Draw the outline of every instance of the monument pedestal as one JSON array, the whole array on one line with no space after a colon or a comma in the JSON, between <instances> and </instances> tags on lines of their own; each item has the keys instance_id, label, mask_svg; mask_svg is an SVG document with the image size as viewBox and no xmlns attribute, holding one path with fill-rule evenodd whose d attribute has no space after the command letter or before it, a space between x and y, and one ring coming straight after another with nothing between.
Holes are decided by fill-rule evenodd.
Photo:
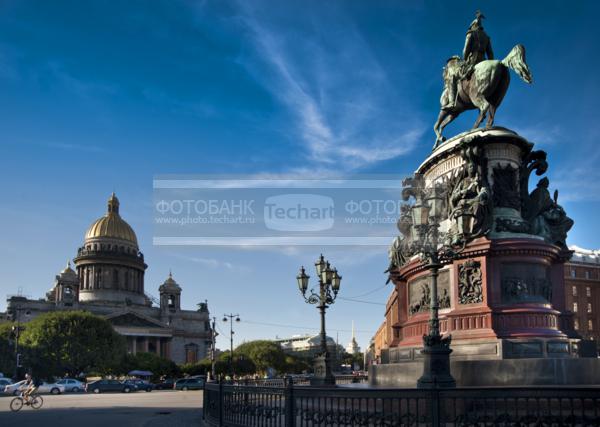
<instances>
[{"instance_id":1,"label":"monument pedestal","mask_svg":"<svg viewBox=\"0 0 600 427\"><path fill-rule=\"evenodd\" d=\"M534 172L539 175L547 171L546 153L533 150L533 145L512 131L500 127L466 132L440 145L418 168L417 173L425 187L446 186L446 206L440 229L459 251L451 258L446 258L438 277L438 295L441 333L452 335L451 372L459 386L481 381L469 373L469 362L488 363L494 373L493 363L508 367L516 374L526 367L535 370L548 367L546 361L535 364L532 360L577 358L578 334L573 330L572 315L565 307L564 282L564 262L571 256L565 244L566 233L573 223L554 199L549 196L547 179L542 179L532 194L528 192L530 175ZM390 274L398 295L393 312L398 314L392 321L395 339L382 356L382 362L401 365L406 377L415 382L419 368L409 366L418 363L422 367L425 356L425 373L432 362L431 354L421 355L422 338L428 331L431 276L419 258L411 254L410 219L400 217L399 226L404 238L393 245L402 254ZM501 376L483 374L485 385L513 384ZM378 384L378 377L391 368L379 364L373 368L373 383ZM480 365L472 364L472 369L479 369ZM577 369L568 364L568 370Z\"/></svg>"}]
</instances>

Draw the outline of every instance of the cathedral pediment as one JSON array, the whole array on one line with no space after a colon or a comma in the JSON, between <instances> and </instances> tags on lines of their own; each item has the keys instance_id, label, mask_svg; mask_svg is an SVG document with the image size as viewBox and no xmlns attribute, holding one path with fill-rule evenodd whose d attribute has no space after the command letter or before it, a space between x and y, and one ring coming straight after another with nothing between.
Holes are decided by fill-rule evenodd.
<instances>
[{"instance_id":1,"label":"cathedral pediment","mask_svg":"<svg viewBox=\"0 0 600 427\"><path fill-rule=\"evenodd\" d=\"M107 320L115 327L126 327L149 328L157 328L164 329L168 326L158 321L142 315L132 312L126 312L124 313L120 313L107 316Z\"/></svg>"}]
</instances>

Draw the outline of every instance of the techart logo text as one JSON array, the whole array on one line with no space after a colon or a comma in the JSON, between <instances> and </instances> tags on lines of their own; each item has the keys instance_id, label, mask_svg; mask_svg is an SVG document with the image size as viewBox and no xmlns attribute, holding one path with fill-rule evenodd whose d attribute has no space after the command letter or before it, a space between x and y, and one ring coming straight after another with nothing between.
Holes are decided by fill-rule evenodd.
<instances>
[{"instance_id":1,"label":"techart logo text","mask_svg":"<svg viewBox=\"0 0 600 427\"><path fill-rule=\"evenodd\" d=\"M334 224L335 211L333 198L312 194L286 194L269 197L265 200L264 211L264 222L266 227L272 230L283 231L319 231L331 229Z\"/></svg>"}]
</instances>

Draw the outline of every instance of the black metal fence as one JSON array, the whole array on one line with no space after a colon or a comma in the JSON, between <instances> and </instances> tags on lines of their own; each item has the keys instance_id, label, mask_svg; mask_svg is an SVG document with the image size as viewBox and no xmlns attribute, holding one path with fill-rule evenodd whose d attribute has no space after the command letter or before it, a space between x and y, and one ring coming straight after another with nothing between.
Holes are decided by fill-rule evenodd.
<instances>
[{"instance_id":1,"label":"black metal fence","mask_svg":"<svg viewBox=\"0 0 600 427\"><path fill-rule=\"evenodd\" d=\"M266 387L254 385L228 385L221 383L207 383L204 392L204 417L208 424L222 426L267 426L271 427L346 426L506 426L600 426L600 388L463 388L440 390L406 389L326 388L295 386L289 381L285 387Z\"/></svg>"},{"instance_id":2,"label":"black metal fence","mask_svg":"<svg viewBox=\"0 0 600 427\"><path fill-rule=\"evenodd\" d=\"M310 377L302 376L292 376L285 378L279 378L265 379L261 378L257 379L240 379L233 382L236 385L247 385L267 387L284 387L286 383L291 381L294 386L306 386L310 385ZM349 375L335 375L336 384L339 385L361 383L368 383L368 375Z\"/></svg>"}]
</instances>

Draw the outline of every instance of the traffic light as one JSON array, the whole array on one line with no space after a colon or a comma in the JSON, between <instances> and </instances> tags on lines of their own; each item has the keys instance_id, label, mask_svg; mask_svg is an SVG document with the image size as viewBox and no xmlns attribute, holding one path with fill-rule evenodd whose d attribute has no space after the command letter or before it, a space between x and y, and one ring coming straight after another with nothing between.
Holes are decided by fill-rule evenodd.
<instances>
[{"instance_id":1,"label":"traffic light","mask_svg":"<svg viewBox=\"0 0 600 427\"><path fill-rule=\"evenodd\" d=\"M21 362L21 355L19 352L17 355L17 361L16 359L17 364L17 368L18 368L22 367Z\"/></svg>"}]
</instances>

